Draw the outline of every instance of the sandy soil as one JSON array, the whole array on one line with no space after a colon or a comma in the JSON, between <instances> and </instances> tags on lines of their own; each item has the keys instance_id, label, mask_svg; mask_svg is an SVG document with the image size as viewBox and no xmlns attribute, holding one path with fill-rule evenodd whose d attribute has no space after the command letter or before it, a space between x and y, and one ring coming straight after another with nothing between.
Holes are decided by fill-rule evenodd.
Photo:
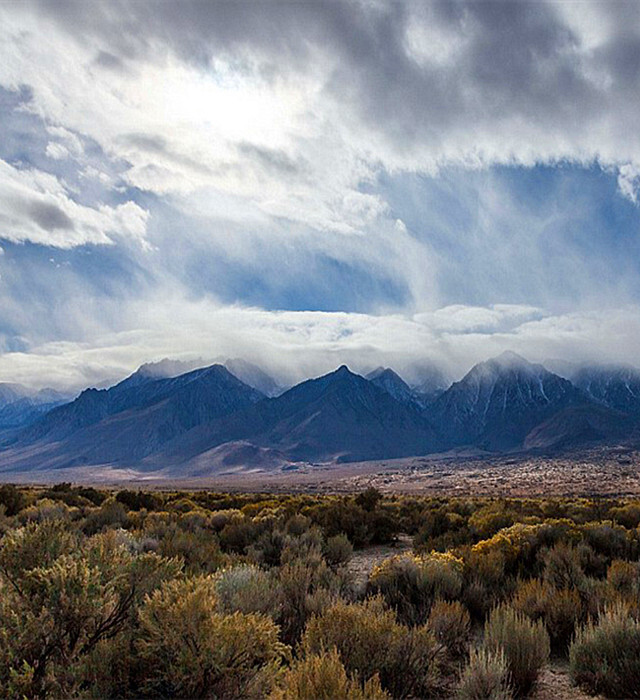
<instances>
[{"instance_id":1,"label":"sandy soil","mask_svg":"<svg viewBox=\"0 0 640 700\"><path fill-rule=\"evenodd\" d=\"M533 692L530 696L531 700L601 700L601 696L592 696L587 694L579 688L571 685L568 666L566 662L558 661L553 660L543 671Z\"/></svg>"},{"instance_id":2,"label":"sandy soil","mask_svg":"<svg viewBox=\"0 0 640 700\"><path fill-rule=\"evenodd\" d=\"M472 496L640 496L640 451L622 446L590 449L558 456L467 454L462 453L343 464L302 464L275 470L246 469L224 474L206 474L196 478L182 478L163 472L142 472L132 469L101 467L83 467L17 474L8 472L0 473L0 481L43 484L64 482L96 484L105 487L121 487L149 489L204 489L230 491L339 493L359 491L372 486L384 492L412 493L427 495Z\"/></svg>"},{"instance_id":3,"label":"sandy soil","mask_svg":"<svg viewBox=\"0 0 640 700\"><path fill-rule=\"evenodd\" d=\"M359 587L364 587L373 568L385 559L412 549L412 538L408 535L404 534L400 534L396 542L391 545L377 545L354 551L352 556L348 563L347 568L353 574L355 583Z\"/></svg>"}]
</instances>

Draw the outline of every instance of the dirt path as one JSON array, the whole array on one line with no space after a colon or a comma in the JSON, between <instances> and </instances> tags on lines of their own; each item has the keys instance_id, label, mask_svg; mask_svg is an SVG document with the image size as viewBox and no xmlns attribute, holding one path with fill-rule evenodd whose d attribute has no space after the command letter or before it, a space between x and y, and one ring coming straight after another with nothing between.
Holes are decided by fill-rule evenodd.
<instances>
[{"instance_id":1,"label":"dirt path","mask_svg":"<svg viewBox=\"0 0 640 700\"><path fill-rule=\"evenodd\" d=\"M533 700L602 700L600 696L591 696L571 684L568 665L566 661L561 661L553 660L544 670L541 674L536 687L530 697Z\"/></svg>"},{"instance_id":2,"label":"dirt path","mask_svg":"<svg viewBox=\"0 0 640 700\"><path fill-rule=\"evenodd\" d=\"M374 567L385 559L412 549L412 538L408 535L404 534L400 534L396 543L391 545L380 545L368 547L354 552L347 566L348 570L353 574L355 583L359 587L365 586L371 571Z\"/></svg>"}]
</instances>

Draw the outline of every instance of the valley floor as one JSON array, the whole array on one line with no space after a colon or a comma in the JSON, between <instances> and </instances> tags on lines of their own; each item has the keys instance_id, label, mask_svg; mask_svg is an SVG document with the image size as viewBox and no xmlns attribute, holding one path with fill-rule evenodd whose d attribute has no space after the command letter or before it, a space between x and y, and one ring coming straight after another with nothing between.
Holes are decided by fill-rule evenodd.
<instances>
[{"instance_id":1,"label":"valley floor","mask_svg":"<svg viewBox=\"0 0 640 700\"><path fill-rule=\"evenodd\" d=\"M354 492L372 486L384 492L412 493L429 495L512 496L632 496L640 494L640 449L625 447L600 447L554 456L465 454L443 455L341 464L305 464L292 468L272 470L251 469L186 478L180 478L165 472L140 472L133 469L113 469L107 465L103 467L77 467L66 469L22 473L8 472L0 474L0 481L28 483L56 483L64 481L116 487L126 484L130 488L161 489L171 488L240 491Z\"/></svg>"}]
</instances>

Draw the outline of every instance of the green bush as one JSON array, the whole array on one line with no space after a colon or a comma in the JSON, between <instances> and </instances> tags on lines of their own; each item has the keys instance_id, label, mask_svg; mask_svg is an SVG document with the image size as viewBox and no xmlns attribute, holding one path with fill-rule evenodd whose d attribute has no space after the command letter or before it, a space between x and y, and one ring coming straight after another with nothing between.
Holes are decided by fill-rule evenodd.
<instances>
[{"instance_id":1,"label":"green bush","mask_svg":"<svg viewBox=\"0 0 640 700\"><path fill-rule=\"evenodd\" d=\"M510 681L516 695L526 695L536 681L540 671L549 658L550 648L549 637L541 621L533 622L521 613L504 604L494 609L485 624L484 633L484 644L488 651L504 654L509 671Z\"/></svg>"},{"instance_id":2,"label":"green bush","mask_svg":"<svg viewBox=\"0 0 640 700\"><path fill-rule=\"evenodd\" d=\"M628 562L621 560L613 560L610 565L607 572L607 583L612 590L625 596L637 595L640 582L640 565L636 562Z\"/></svg>"},{"instance_id":3,"label":"green bush","mask_svg":"<svg viewBox=\"0 0 640 700\"><path fill-rule=\"evenodd\" d=\"M288 644L294 645L300 638L309 619L314 615L320 614L339 598L343 590L341 578L329 569L322 557L305 561L297 560L280 567L278 579L280 596L277 621L280 625L282 639Z\"/></svg>"},{"instance_id":4,"label":"green bush","mask_svg":"<svg viewBox=\"0 0 640 700\"><path fill-rule=\"evenodd\" d=\"M619 605L605 611L597 622L590 622L578 631L569 651L571 675L575 683L584 687L593 694L599 693L611 698L640 698L640 623L630 616L625 606Z\"/></svg>"},{"instance_id":5,"label":"green bush","mask_svg":"<svg viewBox=\"0 0 640 700\"><path fill-rule=\"evenodd\" d=\"M347 563L351 557L353 552L353 548L348 538L345 534L340 534L329 538L326 542L324 549L324 554L325 558L330 565L337 566Z\"/></svg>"},{"instance_id":6,"label":"green bush","mask_svg":"<svg viewBox=\"0 0 640 700\"><path fill-rule=\"evenodd\" d=\"M229 560L229 556L222 553L219 546L216 535L206 530L199 530L192 532L181 529L177 524L172 522L165 527L158 549L159 553L166 557L180 557L184 560L187 571L194 574L215 572L226 564Z\"/></svg>"},{"instance_id":7,"label":"green bush","mask_svg":"<svg viewBox=\"0 0 640 700\"><path fill-rule=\"evenodd\" d=\"M3 695L68 697L74 695L85 682L85 661L102 641L116 636L129 624L134 610L144 596L166 579L178 575L177 562L162 559L153 554L133 555L117 541L116 533L109 532L85 541L61 530L62 523L41 523L10 532L4 539L0 554L0 689Z\"/></svg>"},{"instance_id":8,"label":"green bush","mask_svg":"<svg viewBox=\"0 0 640 700\"><path fill-rule=\"evenodd\" d=\"M215 585L218 601L218 606L221 611L227 613L239 612L246 613L261 613L274 617L278 616L280 594L272 576L254 565L243 564L224 570L218 573L215 578Z\"/></svg>"},{"instance_id":9,"label":"green bush","mask_svg":"<svg viewBox=\"0 0 640 700\"><path fill-rule=\"evenodd\" d=\"M6 515L10 517L17 515L27 504L27 499L24 493L15 486L11 484L3 484L0 488L0 505L4 505Z\"/></svg>"},{"instance_id":10,"label":"green bush","mask_svg":"<svg viewBox=\"0 0 640 700\"><path fill-rule=\"evenodd\" d=\"M382 595L388 605L395 610L399 620L405 624L415 625L425 623L434 601L438 598L452 601L461 595L463 580L463 562L450 554L433 553L428 555L403 554L386 559L371 572L367 588L368 593L375 595Z\"/></svg>"},{"instance_id":11,"label":"green bush","mask_svg":"<svg viewBox=\"0 0 640 700\"><path fill-rule=\"evenodd\" d=\"M124 527L128 521L127 511L124 505L111 497L103 502L99 508L92 510L85 520L83 529L85 533L89 535L97 533L109 528Z\"/></svg>"},{"instance_id":12,"label":"green bush","mask_svg":"<svg viewBox=\"0 0 640 700\"><path fill-rule=\"evenodd\" d=\"M377 675L362 685L357 679L349 678L336 650L333 649L327 653L320 655L313 655L297 660L286 673L280 686L271 694L271 700L389 700L390 696L381 688Z\"/></svg>"},{"instance_id":13,"label":"green bush","mask_svg":"<svg viewBox=\"0 0 640 700\"><path fill-rule=\"evenodd\" d=\"M586 578L582 566L580 554L575 548L562 544L558 544L543 554L544 569L543 576L544 580L553 586L557 589L569 588L572 589L580 589L584 584Z\"/></svg>"},{"instance_id":14,"label":"green bush","mask_svg":"<svg viewBox=\"0 0 640 700\"><path fill-rule=\"evenodd\" d=\"M583 622L585 617L585 611L580 595L576 590L564 588L559 590L550 584L536 579L520 582L512 600L512 605L514 609L524 614L533 621L540 620L544 623L553 646L557 649L562 651L566 650L577 626Z\"/></svg>"},{"instance_id":15,"label":"green bush","mask_svg":"<svg viewBox=\"0 0 640 700\"><path fill-rule=\"evenodd\" d=\"M363 682L379 676L383 688L396 697L429 697L441 691L440 663L441 659L441 648L430 631L426 627L408 628L397 623L393 611L386 608L379 597L355 604L337 603L322 614L311 619L302 638L301 647L307 655L320 654L335 647L348 673L357 675Z\"/></svg>"},{"instance_id":16,"label":"green bush","mask_svg":"<svg viewBox=\"0 0 640 700\"><path fill-rule=\"evenodd\" d=\"M509 683L509 671L503 651L494 652L481 648L471 651L468 665L464 670L460 680L457 696L460 700L510 700L513 696Z\"/></svg>"},{"instance_id":17,"label":"green bush","mask_svg":"<svg viewBox=\"0 0 640 700\"><path fill-rule=\"evenodd\" d=\"M470 616L466 608L458 601L449 602L440 600L435 602L432 608L426 625L431 631L436 639L446 648L452 658L456 660L465 656L468 650L471 631Z\"/></svg>"},{"instance_id":18,"label":"green bush","mask_svg":"<svg viewBox=\"0 0 640 700\"><path fill-rule=\"evenodd\" d=\"M212 578L201 577L193 579L170 581L150 596L140 610L141 637L138 642L138 649L146 667L142 685L143 691L154 696L248 698L262 697L273 690L280 665L286 650L278 638L278 628L270 619L261 615L236 613L228 615L217 613L216 581Z\"/></svg>"}]
</instances>

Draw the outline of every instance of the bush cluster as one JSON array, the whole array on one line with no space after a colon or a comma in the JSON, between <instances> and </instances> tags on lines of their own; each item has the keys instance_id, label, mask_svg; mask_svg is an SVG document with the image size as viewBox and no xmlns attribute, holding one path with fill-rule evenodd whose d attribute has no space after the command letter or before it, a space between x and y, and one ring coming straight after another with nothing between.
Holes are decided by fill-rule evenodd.
<instances>
[{"instance_id":1,"label":"bush cluster","mask_svg":"<svg viewBox=\"0 0 640 700\"><path fill-rule=\"evenodd\" d=\"M551 653L569 661L572 680L590 692L612 697L638 697L640 670L640 501L619 499L477 499L383 496L373 488L356 495L264 494L111 491L65 484L44 488L0 487L0 696L10 698L313 698L373 699L446 697L503 699L530 695ZM400 532L413 538L413 550L379 558L380 545L392 546ZM364 583L353 578L374 553L377 558Z\"/></svg>"}]
</instances>

